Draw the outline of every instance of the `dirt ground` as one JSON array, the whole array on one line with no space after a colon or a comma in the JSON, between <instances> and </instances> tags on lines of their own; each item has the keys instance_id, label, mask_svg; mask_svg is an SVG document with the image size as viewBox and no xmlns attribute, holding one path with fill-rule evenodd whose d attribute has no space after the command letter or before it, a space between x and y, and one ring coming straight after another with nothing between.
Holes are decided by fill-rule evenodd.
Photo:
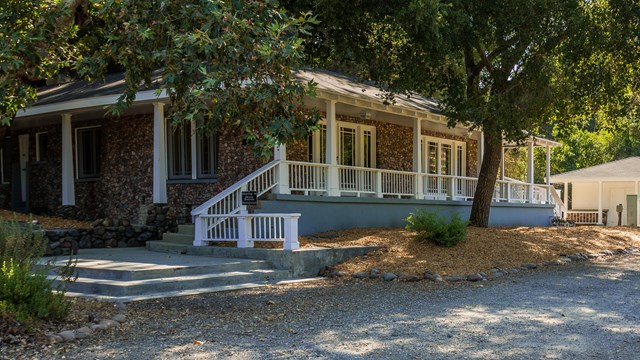
<instances>
[{"instance_id":1,"label":"dirt ground","mask_svg":"<svg viewBox=\"0 0 640 360\"><path fill-rule=\"evenodd\" d=\"M0 209L0 220L12 220L25 221L36 220L39 225L46 229L59 228L66 228L70 229L79 228L90 228L91 226L90 222L72 220L56 217L37 215L20 213L16 213L8 210Z\"/></svg>"},{"instance_id":2,"label":"dirt ground","mask_svg":"<svg viewBox=\"0 0 640 360\"><path fill-rule=\"evenodd\" d=\"M389 228L365 229L356 229L323 233L301 239L302 247L321 246L329 247L363 245L376 245L384 247L364 257L353 259L337 266L338 270L342 270L348 273L367 271L374 267L383 272L389 271L397 274L403 272L408 275L422 275L426 269L442 275L463 274L480 271L486 271L494 267L512 267L532 262L540 262L557 259L560 254L573 254L577 252L597 252L603 250L611 250L640 245L640 229L621 227L590 227L584 226L571 228L565 227L546 227L480 228L468 227L467 239L454 247L448 248L437 246L429 242L422 242L414 239L414 233L403 229Z\"/></svg>"}]
</instances>

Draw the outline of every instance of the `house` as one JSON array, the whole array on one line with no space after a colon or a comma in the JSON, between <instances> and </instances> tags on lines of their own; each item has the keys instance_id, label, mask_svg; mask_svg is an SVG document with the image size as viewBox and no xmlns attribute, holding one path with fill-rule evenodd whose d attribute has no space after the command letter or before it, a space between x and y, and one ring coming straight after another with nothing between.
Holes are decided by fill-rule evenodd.
<instances>
[{"instance_id":1,"label":"house","mask_svg":"<svg viewBox=\"0 0 640 360\"><path fill-rule=\"evenodd\" d=\"M619 224L618 205L622 205L621 225L637 226L639 220L638 207L638 200L640 177L640 157L630 157L628 158L551 176L551 183L563 185L563 202L568 208L564 215L566 219L572 220L579 224L588 224L614 226Z\"/></svg>"},{"instance_id":2,"label":"house","mask_svg":"<svg viewBox=\"0 0 640 360\"><path fill-rule=\"evenodd\" d=\"M2 142L0 198L2 206L20 210L60 213L69 217L126 219L127 223L142 224L169 218L178 223L196 222L195 244L239 238L254 239L283 239L285 233L311 233L324 230L372 226L402 226L404 218L418 207L446 213L458 212L464 217L469 214L483 152L482 132L459 126L450 129L435 100L422 96L398 97L392 105L382 102L377 88L343 75L325 71L299 71L294 75L302 81L313 79L317 84L317 97L305 99L307 106L319 108L326 116L319 129L306 140L276 147L272 159L257 159L234 131L208 136L168 128L164 114L169 102L166 94L148 90L140 91L131 107L120 117L105 116L105 108L115 103L123 88L123 75L110 75L102 85L76 82L40 90L37 103L18 114L6 139ZM555 207L550 184L533 184L533 149L540 146L548 150L558 143L532 136L527 143L529 150L529 182L524 182L503 178L498 181L490 221L491 225L547 225ZM242 205L243 195L260 199L258 206ZM171 211L153 211L159 203Z\"/></svg>"}]
</instances>

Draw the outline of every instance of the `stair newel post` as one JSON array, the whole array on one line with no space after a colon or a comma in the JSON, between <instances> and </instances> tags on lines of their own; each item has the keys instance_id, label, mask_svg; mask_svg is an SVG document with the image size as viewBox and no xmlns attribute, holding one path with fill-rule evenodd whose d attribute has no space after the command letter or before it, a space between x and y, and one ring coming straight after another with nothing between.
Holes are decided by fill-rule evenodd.
<instances>
[{"instance_id":1,"label":"stair newel post","mask_svg":"<svg viewBox=\"0 0 640 360\"><path fill-rule=\"evenodd\" d=\"M252 231L251 217L244 212L237 217L238 221L238 235L237 248L254 248L254 241L250 240L251 235Z\"/></svg>"},{"instance_id":2,"label":"stair newel post","mask_svg":"<svg viewBox=\"0 0 640 360\"><path fill-rule=\"evenodd\" d=\"M203 240L204 236L206 232L204 228L205 222L202 221L202 218L199 214L195 216L194 223L195 232L193 245L196 246L204 246L205 244Z\"/></svg>"},{"instance_id":3,"label":"stair newel post","mask_svg":"<svg viewBox=\"0 0 640 360\"><path fill-rule=\"evenodd\" d=\"M290 194L291 192L289 185L289 166L286 161L286 144L281 144L274 147L274 160L280 160L278 164L275 169L275 179L276 185L273 191L278 194Z\"/></svg>"},{"instance_id":4,"label":"stair newel post","mask_svg":"<svg viewBox=\"0 0 640 360\"><path fill-rule=\"evenodd\" d=\"M507 202L511 203L511 182L507 182L506 184L507 190Z\"/></svg>"},{"instance_id":5,"label":"stair newel post","mask_svg":"<svg viewBox=\"0 0 640 360\"><path fill-rule=\"evenodd\" d=\"M284 230L285 240L283 246L284 250L295 250L299 249L298 232L298 219L302 215L298 213L296 214L290 214L284 217Z\"/></svg>"}]
</instances>

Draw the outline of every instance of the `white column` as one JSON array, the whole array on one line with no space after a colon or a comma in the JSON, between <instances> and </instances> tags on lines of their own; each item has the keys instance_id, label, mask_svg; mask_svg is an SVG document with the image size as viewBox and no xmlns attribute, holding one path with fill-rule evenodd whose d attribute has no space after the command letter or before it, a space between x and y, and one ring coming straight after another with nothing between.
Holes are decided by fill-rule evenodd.
<instances>
[{"instance_id":1,"label":"white column","mask_svg":"<svg viewBox=\"0 0 640 360\"><path fill-rule=\"evenodd\" d=\"M413 171L417 173L422 173L422 148L421 144L422 134L421 127L422 119L416 118L413 123ZM424 197L422 185L422 176L418 175L414 177L415 197L417 199L423 199ZM455 148L451 150L455 152Z\"/></svg>"},{"instance_id":2,"label":"white column","mask_svg":"<svg viewBox=\"0 0 640 360\"><path fill-rule=\"evenodd\" d=\"M501 163L500 176L501 174L500 179L503 180L505 179L505 152L506 148L502 147L501 152Z\"/></svg>"},{"instance_id":3,"label":"white column","mask_svg":"<svg viewBox=\"0 0 640 360\"><path fill-rule=\"evenodd\" d=\"M327 188L327 196L340 196L339 185L339 174L337 166L338 162L338 127L336 117L336 101L328 100L326 103L326 162L330 165L328 171Z\"/></svg>"},{"instance_id":4,"label":"white column","mask_svg":"<svg viewBox=\"0 0 640 360\"><path fill-rule=\"evenodd\" d=\"M166 122L164 114L164 103L154 103L154 132L153 155L153 203L167 203L167 186L166 188L167 172L166 145Z\"/></svg>"},{"instance_id":5,"label":"white column","mask_svg":"<svg viewBox=\"0 0 640 360\"><path fill-rule=\"evenodd\" d=\"M75 205L75 187L74 180L73 157L73 151L71 118L71 114L63 114L62 117L62 205Z\"/></svg>"},{"instance_id":6,"label":"white column","mask_svg":"<svg viewBox=\"0 0 640 360\"><path fill-rule=\"evenodd\" d=\"M551 171L551 163L550 165L551 157L551 147L547 145L546 148L546 185L549 186L551 185L550 181ZM556 191L548 187L547 190L547 203L550 204L552 195L551 196L551 191Z\"/></svg>"},{"instance_id":7,"label":"white column","mask_svg":"<svg viewBox=\"0 0 640 360\"><path fill-rule=\"evenodd\" d=\"M276 169L277 185L274 190L276 194L290 194L289 179L289 166L286 162L286 144L280 144L274 147L274 160L282 160Z\"/></svg>"},{"instance_id":8,"label":"white column","mask_svg":"<svg viewBox=\"0 0 640 360\"><path fill-rule=\"evenodd\" d=\"M566 210L563 214L563 219L567 220L567 213L569 209L568 198L568 187L569 183L567 182L564 183L563 200Z\"/></svg>"},{"instance_id":9,"label":"white column","mask_svg":"<svg viewBox=\"0 0 640 360\"><path fill-rule=\"evenodd\" d=\"M534 173L534 148L533 139L530 139L528 146L528 154L527 152L528 157L527 166L527 180L530 185L528 189L528 196L529 202L533 202L533 195Z\"/></svg>"},{"instance_id":10,"label":"white column","mask_svg":"<svg viewBox=\"0 0 640 360\"><path fill-rule=\"evenodd\" d=\"M640 226L640 209L638 205L638 201L640 201L640 194L638 191L639 185L638 187L638 183L640 182L636 181L636 226ZM628 208L627 211L629 211Z\"/></svg>"},{"instance_id":11,"label":"white column","mask_svg":"<svg viewBox=\"0 0 640 360\"><path fill-rule=\"evenodd\" d=\"M413 123L413 171L418 173L422 172L422 159L421 138L421 125L422 119L416 118Z\"/></svg>"},{"instance_id":12,"label":"white column","mask_svg":"<svg viewBox=\"0 0 640 360\"><path fill-rule=\"evenodd\" d=\"M602 215L603 207L602 201L603 189L603 182L599 180L598 185L598 217L597 219L598 225L604 225L603 222L603 213Z\"/></svg>"}]
</instances>

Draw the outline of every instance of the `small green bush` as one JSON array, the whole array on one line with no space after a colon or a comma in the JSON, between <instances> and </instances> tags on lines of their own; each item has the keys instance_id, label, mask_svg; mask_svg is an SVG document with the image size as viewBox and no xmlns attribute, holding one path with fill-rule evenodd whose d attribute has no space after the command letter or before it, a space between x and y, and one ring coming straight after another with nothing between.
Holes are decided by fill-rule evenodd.
<instances>
[{"instance_id":1,"label":"small green bush","mask_svg":"<svg viewBox=\"0 0 640 360\"><path fill-rule=\"evenodd\" d=\"M448 247L452 247L466 238L466 229L468 222L462 221L457 213L454 213L450 221L445 217L433 212L428 212L423 210L419 210L411 214L404 220L407 222L406 229L416 232L416 239L420 241L428 240L432 241L438 245Z\"/></svg>"},{"instance_id":2,"label":"small green bush","mask_svg":"<svg viewBox=\"0 0 640 360\"><path fill-rule=\"evenodd\" d=\"M0 221L0 319L12 319L16 320L29 329L33 326L36 320L61 319L67 315L70 309L70 303L64 296L66 288L65 281L56 286L47 276L53 269L51 263L39 263L47 245L42 233L34 230L30 224L21 224L15 221ZM66 265L60 269L56 269L65 280L71 280L76 265L70 258Z\"/></svg>"}]
</instances>

